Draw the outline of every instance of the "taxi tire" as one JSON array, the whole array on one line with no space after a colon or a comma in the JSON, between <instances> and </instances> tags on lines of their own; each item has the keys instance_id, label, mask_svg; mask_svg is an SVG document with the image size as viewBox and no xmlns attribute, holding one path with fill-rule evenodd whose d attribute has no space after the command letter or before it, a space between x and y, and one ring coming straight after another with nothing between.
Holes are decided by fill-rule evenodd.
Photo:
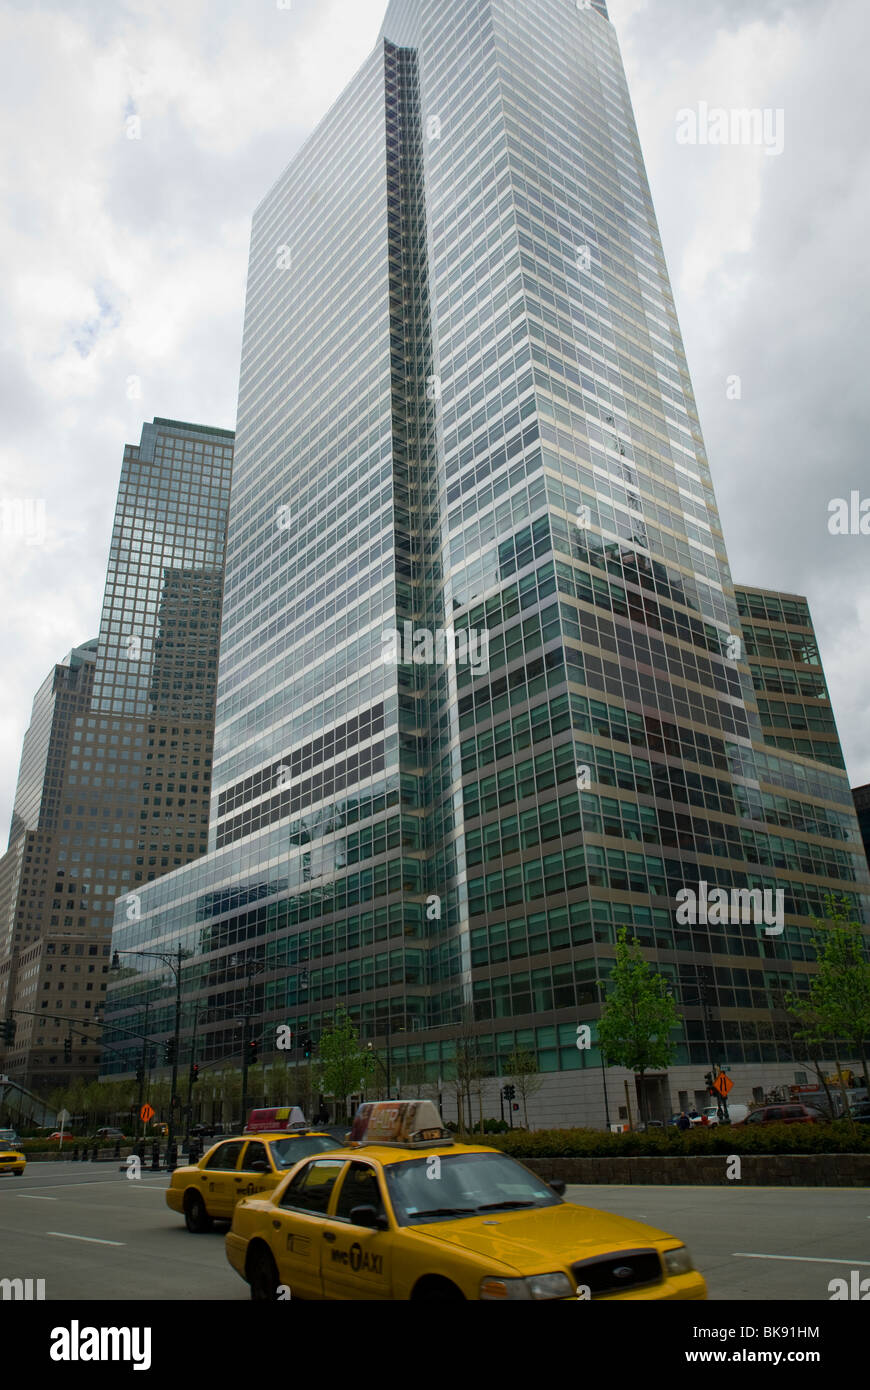
<instances>
[{"instance_id":1,"label":"taxi tire","mask_svg":"<svg viewBox=\"0 0 870 1390\"><path fill-rule=\"evenodd\" d=\"M246 1275L250 1288L252 1301L276 1301L278 1288L281 1282L273 1256L267 1247L260 1245L251 1252L246 1263Z\"/></svg>"},{"instance_id":2,"label":"taxi tire","mask_svg":"<svg viewBox=\"0 0 870 1390\"><path fill-rule=\"evenodd\" d=\"M465 1301L464 1296L459 1288L449 1280L440 1276L424 1276L415 1287L411 1295L412 1301Z\"/></svg>"},{"instance_id":3,"label":"taxi tire","mask_svg":"<svg viewBox=\"0 0 870 1390\"><path fill-rule=\"evenodd\" d=\"M208 1232L212 1227L212 1219L208 1214L204 1201L198 1192L194 1191L185 1196L184 1207L184 1213L186 1225L189 1232L196 1234Z\"/></svg>"}]
</instances>

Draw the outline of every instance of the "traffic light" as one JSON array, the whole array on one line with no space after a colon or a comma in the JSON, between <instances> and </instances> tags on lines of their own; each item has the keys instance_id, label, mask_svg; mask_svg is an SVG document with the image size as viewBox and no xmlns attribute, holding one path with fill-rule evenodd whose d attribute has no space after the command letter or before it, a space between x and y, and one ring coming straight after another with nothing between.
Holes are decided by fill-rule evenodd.
<instances>
[{"instance_id":1,"label":"traffic light","mask_svg":"<svg viewBox=\"0 0 870 1390\"><path fill-rule=\"evenodd\" d=\"M68 1035L64 1040L64 1060L67 1062L71 1061L72 1057L72 1038Z\"/></svg>"},{"instance_id":2,"label":"traffic light","mask_svg":"<svg viewBox=\"0 0 870 1390\"><path fill-rule=\"evenodd\" d=\"M516 1094L516 1087L512 1084L506 1084L503 1089L503 1095L506 1100L513 1101Z\"/></svg>"},{"instance_id":3,"label":"traffic light","mask_svg":"<svg viewBox=\"0 0 870 1390\"><path fill-rule=\"evenodd\" d=\"M310 1033L301 1034L299 1041L299 1045L306 1059L310 1057L312 1042Z\"/></svg>"},{"instance_id":4,"label":"traffic light","mask_svg":"<svg viewBox=\"0 0 870 1390\"><path fill-rule=\"evenodd\" d=\"M174 1038L170 1038L165 1041L163 1045L163 1051L164 1063L168 1065L174 1064L176 1055L175 1044Z\"/></svg>"},{"instance_id":5,"label":"traffic light","mask_svg":"<svg viewBox=\"0 0 870 1390\"><path fill-rule=\"evenodd\" d=\"M713 1092L714 1088L713 1084L714 1080L712 1072L708 1071L705 1075L705 1085L708 1092Z\"/></svg>"},{"instance_id":6,"label":"traffic light","mask_svg":"<svg viewBox=\"0 0 870 1390\"><path fill-rule=\"evenodd\" d=\"M10 1018L0 1023L0 1035L6 1042L11 1044L14 1040L17 1025L14 1019Z\"/></svg>"},{"instance_id":7,"label":"traffic light","mask_svg":"<svg viewBox=\"0 0 870 1390\"><path fill-rule=\"evenodd\" d=\"M136 1071L136 1075L135 1077L137 1085L142 1085L144 1081L144 1069L140 1066Z\"/></svg>"},{"instance_id":8,"label":"traffic light","mask_svg":"<svg viewBox=\"0 0 870 1390\"><path fill-rule=\"evenodd\" d=\"M190 1078L191 1084L198 1082L200 1069L199 1064L192 1063L190 1069Z\"/></svg>"},{"instance_id":9,"label":"traffic light","mask_svg":"<svg viewBox=\"0 0 870 1390\"><path fill-rule=\"evenodd\" d=\"M256 1040L251 1039L248 1044L248 1057L249 1065L253 1065L257 1063L258 1059L258 1045Z\"/></svg>"}]
</instances>

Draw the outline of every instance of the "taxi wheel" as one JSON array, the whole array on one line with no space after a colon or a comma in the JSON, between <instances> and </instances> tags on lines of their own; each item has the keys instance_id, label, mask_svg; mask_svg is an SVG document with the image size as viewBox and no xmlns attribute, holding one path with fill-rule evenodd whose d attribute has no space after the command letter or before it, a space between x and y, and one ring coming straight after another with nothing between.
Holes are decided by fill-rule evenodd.
<instances>
[{"instance_id":1,"label":"taxi wheel","mask_svg":"<svg viewBox=\"0 0 870 1390\"><path fill-rule=\"evenodd\" d=\"M194 1191L186 1197L184 1205L185 1220L188 1231L195 1234L209 1231L212 1225L212 1221L207 1212L204 1201L199 1193Z\"/></svg>"},{"instance_id":2,"label":"taxi wheel","mask_svg":"<svg viewBox=\"0 0 870 1390\"><path fill-rule=\"evenodd\" d=\"M464 1296L458 1287L448 1280L439 1276L428 1276L420 1280L413 1292L412 1297L413 1301L464 1301Z\"/></svg>"},{"instance_id":3,"label":"taxi wheel","mask_svg":"<svg viewBox=\"0 0 870 1390\"><path fill-rule=\"evenodd\" d=\"M270 1252L263 1246L252 1252L248 1260L246 1273L250 1287L252 1300L261 1301L276 1301L280 1280L277 1268Z\"/></svg>"}]
</instances>

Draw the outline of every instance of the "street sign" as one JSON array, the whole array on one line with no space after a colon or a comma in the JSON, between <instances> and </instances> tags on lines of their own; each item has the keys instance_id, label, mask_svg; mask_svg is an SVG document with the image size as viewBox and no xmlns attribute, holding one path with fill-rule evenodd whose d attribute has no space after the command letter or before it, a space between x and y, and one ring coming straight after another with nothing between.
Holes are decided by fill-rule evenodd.
<instances>
[{"instance_id":1,"label":"street sign","mask_svg":"<svg viewBox=\"0 0 870 1390\"><path fill-rule=\"evenodd\" d=\"M70 1122L70 1113L65 1109L63 1109L57 1113L57 1122L59 1126L64 1127Z\"/></svg>"},{"instance_id":2,"label":"street sign","mask_svg":"<svg viewBox=\"0 0 870 1390\"><path fill-rule=\"evenodd\" d=\"M149 1103L145 1102L142 1106L139 1112L139 1117L142 1122L146 1124L150 1122L154 1116L155 1112L153 1107Z\"/></svg>"},{"instance_id":3,"label":"street sign","mask_svg":"<svg viewBox=\"0 0 870 1390\"><path fill-rule=\"evenodd\" d=\"M720 1073L714 1080L713 1084L714 1088L724 1100L733 1088L733 1083L730 1078L724 1073Z\"/></svg>"}]
</instances>

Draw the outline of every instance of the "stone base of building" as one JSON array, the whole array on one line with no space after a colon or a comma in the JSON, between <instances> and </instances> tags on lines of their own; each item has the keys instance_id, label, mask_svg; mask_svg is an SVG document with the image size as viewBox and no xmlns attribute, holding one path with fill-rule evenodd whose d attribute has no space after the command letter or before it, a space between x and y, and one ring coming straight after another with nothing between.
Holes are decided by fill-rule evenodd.
<instances>
[{"instance_id":1,"label":"stone base of building","mask_svg":"<svg viewBox=\"0 0 870 1390\"><path fill-rule=\"evenodd\" d=\"M529 1129L581 1127L604 1130L611 1124L637 1124L640 1118L638 1087L634 1074L621 1067L608 1067L604 1076L600 1068L540 1074L534 1079L539 1089L525 1100ZM788 1086L816 1084L816 1072L798 1063L735 1064L727 1072L734 1084L728 1098L730 1104L751 1105L755 1100L789 1098ZM716 1102L704 1089L705 1068L693 1065L672 1067L666 1072L651 1073L646 1082L647 1118L667 1122L673 1114L695 1105L698 1109ZM483 1117L508 1120L510 1103L501 1099L501 1088L510 1078L486 1078L482 1083ZM441 1090L443 1120L458 1120L455 1092L447 1083ZM516 1095L512 1117L516 1126L525 1125L523 1098L515 1079ZM860 1084L861 1066L857 1059L842 1059L842 1066L854 1073L856 1084ZM835 1061L822 1061L822 1070L827 1077L837 1070ZM479 1108L476 1092L473 1098L473 1119L477 1123Z\"/></svg>"}]
</instances>

